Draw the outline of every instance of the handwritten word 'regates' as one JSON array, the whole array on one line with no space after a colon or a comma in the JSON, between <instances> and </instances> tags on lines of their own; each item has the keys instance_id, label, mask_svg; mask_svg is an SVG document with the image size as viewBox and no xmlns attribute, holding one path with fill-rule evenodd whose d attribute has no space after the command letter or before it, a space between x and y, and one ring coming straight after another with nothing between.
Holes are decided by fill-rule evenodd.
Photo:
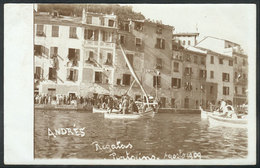
<instances>
[{"instance_id":1,"label":"handwritten word 'regates'","mask_svg":"<svg viewBox=\"0 0 260 168\"><path fill-rule=\"evenodd\" d=\"M91 143L94 147L96 152L109 152L109 155L108 155L111 159L118 160L156 160L165 159L170 160L189 159L201 159L201 153L199 152L191 152L185 153L181 150L180 149L178 153L170 154L166 152L165 152L163 157L159 157L155 155L144 155L141 153L136 154L132 154L128 151L133 149L133 145L130 143L124 144L119 141L114 142L116 143L110 144L99 144L99 142L95 141ZM117 153L117 150L124 151L122 155L122 152Z\"/></svg>"},{"instance_id":2,"label":"handwritten word 'regates'","mask_svg":"<svg viewBox=\"0 0 260 168\"><path fill-rule=\"evenodd\" d=\"M49 127L48 130L48 135L49 137L53 136L55 138L58 136L66 135L71 136L75 136L84 137L85 135L85 131L84 133L85 127L81 128L76 128L75 125L75 123L73 127L74 128L61 128L55 129L52 131Z\"/></svg>"}]
</instances>

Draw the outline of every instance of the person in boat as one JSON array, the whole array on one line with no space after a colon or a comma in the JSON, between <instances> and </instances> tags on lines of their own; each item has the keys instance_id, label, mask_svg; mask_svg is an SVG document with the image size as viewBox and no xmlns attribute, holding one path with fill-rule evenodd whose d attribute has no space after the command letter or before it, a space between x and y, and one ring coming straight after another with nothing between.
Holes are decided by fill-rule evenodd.
<instances>
[{"instance_id":1,"label":"person in boat","mask_svg":"<svg viewBox=\"0 0 260 168\"><path fill-rule=\"evenodd\" d=\"M122 110L123 114L127 114L128 112L129 103L128 100L127 96L124 96L122 104Z\"/></svg>"},{"instance_id":2,"label":"person in boat","mask_svg":"<svg viewBox=\"0 0 260 168\"><path fill-rule=\"evenodd\" d=\"M108 112L111 113L112 113L114 103L112 97L109 97L108 100Z\"/></svg>"},{"instance_id":3,"label":"person in boat","mask_svg":"<svg viewBox=\"0 0 260 168\"><path fill-rule=\"evenodd\" d=\"M224 114L224 111L223 111L226 106L226 101L225 103L224 99L221 99L220 105L219 112L223 112Z\"/></svg>"},{"instance_id":4,"label":"person in boat","mask_svg":"<svg viewBox=\"0 0 260 168\"><path fill-rule=\"evenodd\" d=\"M133 113L134 112L133 105L134 103L132 98L130 98L129 103L128 111L129 113Z\"/></svg>"}]
</instances>

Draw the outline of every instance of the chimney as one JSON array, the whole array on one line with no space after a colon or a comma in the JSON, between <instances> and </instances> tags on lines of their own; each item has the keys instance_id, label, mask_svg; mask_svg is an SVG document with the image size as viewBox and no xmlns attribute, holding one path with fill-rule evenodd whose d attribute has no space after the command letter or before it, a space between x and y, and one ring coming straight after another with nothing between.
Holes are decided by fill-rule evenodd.
<instances>
[{"instance_id":1,"label":"chimney","mask_svg":"<svg viewBox=\"0 0 260 168\"><path fill-rule=\"evenodd\" d=\"M82 13L82 24L86 24L86 15L85 8L83 8Z\"/></svg>"}]
</instances>

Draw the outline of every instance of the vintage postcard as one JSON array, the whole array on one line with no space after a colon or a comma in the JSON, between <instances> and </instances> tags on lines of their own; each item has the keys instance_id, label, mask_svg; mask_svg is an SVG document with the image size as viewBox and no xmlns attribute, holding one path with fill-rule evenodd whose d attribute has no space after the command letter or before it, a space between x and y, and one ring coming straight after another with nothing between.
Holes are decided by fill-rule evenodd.
<instances>
[{"instance_id":1,"label":"vintage postcard","mask_svg":"<svg viewBox=\"0 0 260 168\"><path fill-rule=\"evenodd\" d=\"M186 4L27 4L5 4L5 126L5 164L82 164L115 165L119 164L166 165L211 165L215 164L228 165L256 164L256 78L256 6L252 4L222 4L216 5ZM20 50L11 48L16 45ZM12 29L18 26L18 32Z\"/></svg>"}]
</instances>

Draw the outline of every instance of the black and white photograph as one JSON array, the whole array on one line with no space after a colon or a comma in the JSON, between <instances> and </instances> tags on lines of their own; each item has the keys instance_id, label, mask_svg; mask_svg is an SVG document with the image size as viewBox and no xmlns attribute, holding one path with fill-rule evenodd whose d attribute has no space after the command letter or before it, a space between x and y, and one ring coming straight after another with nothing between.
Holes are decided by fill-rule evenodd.
<instances>
[{"instance_id":1,"label":"black and white photograph","mask_svg":"<svg viewBox=\"0 0 260 168\"><path fill-rule=\"evenodd\" d=\"M152 164L208 164L212 163L217 164L256 164L255 127L256 118L255 101L255 70L256 50L255 39L255 13L256 9L254 5L224 4L93 4L56 4L31 4L32 11L31 30L31 54L31 74L25 74L32 78L30 88L31 100L31 135L32 162L46 164L64 160L71 164L80 160L84 164L89 164L85 160L95 164Z\"/></svg>"}]
</instances>

